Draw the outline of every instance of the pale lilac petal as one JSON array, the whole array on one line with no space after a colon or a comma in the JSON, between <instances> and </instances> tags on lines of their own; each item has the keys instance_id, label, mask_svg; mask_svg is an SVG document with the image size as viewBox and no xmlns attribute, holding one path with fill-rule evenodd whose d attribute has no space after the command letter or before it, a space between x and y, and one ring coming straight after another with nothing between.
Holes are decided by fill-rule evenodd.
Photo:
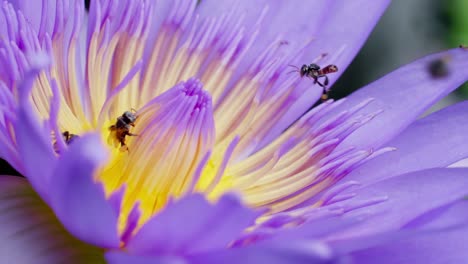
<instances>
[{"instance_id":1,"label":"pale lilac petal","mask_svg":"<svg viewBox=\"0 0 468 264\"><path fill-rule=\"evenodd\" d=\"M356 218L344 218L337 216L333 217L324 217L323 219L313 220L313 213L310 213L310 219L305 223L301 225L296 228L286 228L280 231L275 235L275 239L278 240L282 239L285 240L290 240L296 238L321 238L344 230L360 222L360 220Z\"/></svg>"},{"instance_id":2,"label":"pale lilac petal","mask_svg":"<svg viewBox=\"0 0 468 264\"><path fill-rule=\"evenodd\" d=\"M281 46L280 53L294 53L305 44L311 42L301 58L298 58L298 63L308 63L322 53L326 52L334 53L341 49L346 48L336 61L344 70L357 53L390 1L382 0L369 2L363 0L351 2L344 0L329 1L325 0L313 1L304 1L299 4L292 4L288 0L272 1L236 1L232 0L224 1L207 0L201 2L196 11L203 17L220 17L236 10L241 14L245 25L252 25L246 29L251 30L256 23L261 22L261 32L252 44L249 51L245 57L245 61L239 66L239 71L244 71L251 65L258 55L275 41L285 41ZM356 13L363 9L367 11L356 17ZM337 74L334 79L338 78Z\"/></svg>"},{"instance_id":3,"label":"pale lilac petal","mask_svg":"<svg viewBox=\"0 0 468 264\"><path fill-rule=\"evenodd\" d=\"M195 26L198 21L200 25L195 34L199 41L195 41L191 46L194 50L205 49L220 61L220 68L226 68L226 74L233 72L225 89L216 88L213 94L216 115L224 110L225 104L236 92L238 80L246 77L252 80L252 85L256 87L255 99L263 102L287 93L287 99L281 99L270 112L277 113L274 122L260 121L266 123L253 148L258 149L270 142L309 108L320 97L322 89L307 78L300 79L298 74L288 76L288 64L300 65L315 62L323 65L334 63L344 70L358 51L388 4L388 0L370 1L355 1L351 2L342 0L332 1L321 0L317 1L304 1L299 4L292 4L288 1L214 1L202 1L195 12L200 16L192 20ZM335 81L343 71L331 75L331 84ZM366 9L366 12L357 17L355 16L356 10ZM316 61L324 52L329 54L326 58ZM215 89L210 82L207 86L208 90ZM226 129L219 129L221 135ZM200 74L205 70L202 66ZM287 91L290 87L295 91Z\"/></svg>"},{"instance_id":4,"label":"pale lilac petal","mask_svg":"<svg viewBox=\"0 0 468 264\"><path fill-rule=\"evenodd\" d=\"M8 30L7 21L3 13L4 12L0 12L0 32L1 36L7 36L8 34Z\"/></svg>"},{"instance_id":5,"label":"pale lilac petal","mask_svg":"<svg viewBox=\"0 0 468 264\"><path fill-rule=\"evenodd\" d=\"M326 210L319 209L315 212L309 212L307 217L302 216L298 217L289 216L285 213L284 215L273 216L270 220L260 224L253 230L247 233L233 244L235 246L241 246L250 241L261 241L263 240L281 242L282 241L290 241L306 239L320 239L329 236L347 229L352 226L361 222L360 219L348 217L349 218L344 218L339 214L331 212L322 212ZM299 226L285 228L283 227L297 224L298 222L302 222Z\"/></svg>"},{"instance_id":6,"label":"pale lilac petal","mask_svg":"<svg viewBox=\"0 0 468 264\"><path fill-rule=\"evenodd\" d=\"M430 168L445 167L468 156L468 149L463 142L468 142L468 102L463 102L434 113L413 123L399 135L393 139L389 141L386 145L397 148L394 150L371 160L349 174L345 179L348 180L355 180L364 184L368 184L382 180L389 177L413 171Z\"/></svg>"},{"instance_id":7,"label":"pale lilac petal","mask_svg":"<svg viewBox=\"0 0 468 264\"><path fill-rule=\"evenodd\" d=\"M431 233L415 235L395 241L390 241L387 243L370 248L351 253L351 259L356 263L373 263L392 264L397 263L401 264L426 263L436 264L457 263L465 263L468 258L468 251L465 249L468 242L468 226L463 227L465 228L449 230L442 232Z\"/></svg>"},{"instance_id":8,"label":"pale lilac petal","mask_svg":"<svg viewBox=\"0 0 468 264\"><path fill-rule=\"evenodd\" d=\"M126 187L124 184L122 187L121 187L117 190L113 192L111 196L109 196L108 201L109 203L112 207L115 213L115 214L119 215L121 210L122 202L124 195L125 195Z\"/></svg>"},{"instance_id":9,"label":"pale lilac petal","mask_svg":"<svg viewBox=\"0 0 468 264\"><path fill-rule=\"evenodd\" d=\"M136 264L189 264L189 262L184 259L180 257L174 256L144 256L132 255L122 252L109 252L104 255L108 264L130 264L128 263Z\"/></svg>"},{"instance_id":10,"label":"pale lilac petal","mask_svg":"<svg viewBox=\"0 0 468 264\"><path fill-rule=\"evenodd\" d=\"M70 26L75 20L80 20L76 16L83 17L84 1L49 0L38 0L34 1L24 0L8 0L13 4L16 9L20 10L32 27L40 40L47 36L52 37L56 34L65 34L66 37L70 33L72 29Z\"/></svg>"},{"instance_id":11,"label":"pale lilac petal","mask_svg":"<svg viewBox=\"0 0 468 264\"><path fill-rule=\"evenodd\" d=\"M127 222L125 228L122 233L121 232L120 238L122 242L127 243L138 225L138 223L139 219L140 221L141 211L139 207L139 203L136 203L133 207L129 214L127 218Z\"/></svg>"},{"instance_id":12,"label":"pale lilac petal","mask_svg":"<svg viewBox=\"0 0 468 264\"><path fill-rule=\"evenodd\" d=\"M334 257L333 253L327 245L318 241L296 241L283 241L283 243L267 243L239 248L221 250L199 254L190 257L190 263L197 264L215 264L219 263L228 264L239 264L237 263L250 264L264 263L275 264L287 264L291 263L300 264L331 263Z\"/></svg>"},{"instance_id":13,"label":"pale lilac petal","mask_svg":"<svg viewBox=\"0 0 468 264\"><path fill-rule=\"evenodd\" d=\"M21 10L25 17L30 23L36 32L39 32L40 24L41 24L42 12L43 4L44 0L38 0L34 1L26 0L8 0L17 10Z\"/></svg>"},{"instance_id":14,"label":"pale lilac petal","mask_svg":"<svg viewBox=\"0 0 468 264\"><path fill-rule=\"evenodd\" d=\"M256 218L259 214L242 206L238 199L232 195L228 194L222 197L213 205L207 202L205 198L201 195L196 194L182 198L169 206L146 223L128 243L127 247L129 252L139 254L156 254L160 253L171 254L186 254L207 251L213 249L225 247L239 236L243 230L253 224Z\"/></svg>"},{"instance_id":15,"label":"pale lilac petal","mask_svg":"<svg viewBox=\"0 0 468 264\"><path fill-rule=\"evenodd\" d=\"M203 18L220 18L224 15L238 12L243 24L249 33L256 29L255 25L260 23L261 34L256 37L243 61L238 68L238 72L245 72L258 57L252 54L260 54L274 42L278 42L279 49L278 53L292 53L299 48L310 41L312 36L316 38L323 21L326 17L331 16L334 11L331 7L330 1L323 0L313 1L305 1L299 5L293 4L286 0L272 1L265 0L255 1L241 1L229 0L221 2L214 0L207 0L201 2L196 12ZM280 44L281 40L285 43Z\"/></svg>"},{"instance_id":16,"label":"pale lilac petal","mask_svg":"<svg viewBox=\"0 0 468 264\"><path fill-rule=\"evenodd\" d=\"M196 0L188 0L181 2L177 2L169 0L161 0L155 2L151 19L145 23L145 27L148 27L150 30L147 39L147 45L143 54L143 58L149 58L153 50L153 46L159 35L159 32L162 26L166 24L173 25L178 23L174 23L175 18L174 13L175 6L183 3L187 6L193 6L196 4ZM93 4L91 1L90 11L94 11ZM96 19L96 15L94 13L91 19ZM186 16L185 19L190 18L190 16ZM179 16L179 18L183 18L185 16ZM172 17L167 15L169 14L173 15ZM95 21L91 21L91 23L95 23ZM144 62L149 63L149 60ZM189 12L188 10L185 12Z\"/></svg>"},{"instance_id":17,"label":"pale lilac petal","mask_svg":"<svg viewBox=\"0 0 468 264\"><path fill-rule=\"evenodd\" d=\"M353 252L366 252L367 249L373 250L382 246L385 247L392 243L399 243L421 237L429 238L434 235L438 236L449 233L456 230L465 229L468 223L468 201L464 200L434 209L420 216L404 226L402 230L394 232L388 232L371 236L358 237L347 240L336 240L329 242L336 253L345 254Z\"/></svg>"},{"instance_id":18,"label":"pale lilac petal","mask_svg":"<svg viewBox=\"0 0 468 264\"><path fill-rule=\"evenodd\" d=\"M454 227L467 224L468 222L468 200L463 199L452 204L449 204L432 210L422 215L406 224L403 228L406 229L416 228L429 230L430 229L440 229L450 227Z\"/></svg>"},{"instance_id":19,"label":"pale lilac petal","mask_svg":"<svg viewBox=\"0 0 468 264\"><path fill-rule=\"evenodd\" d=\"M468 184L467 169L429 169L425 170L401 175L360 188L362 189L354 190L357 195L346 201L333 205L345 209L347 216L360 216L364 215L366 219L363 223L352 227L349 232L345 232L339 237L348 237L359 236L400 229L406 224L420 216L432 210L455 202L464 197L468 192ZM359 204L363 204L379 197L382 198L379 203L372 205L360 208Z\"/></svg>"},{"instance_id":20,"label":"pale lilac petal","mask_svg":"<svg viewBox=\"0 0 468 264\"><path fill-rule=\"evenodd\" d=\"M30 263L39 264L62 263L99 263L105 260L101 250L83 243L72 236L65 230L52 211L41 199L35 192L30 185L24 178L1 175L0 180L0 263Z\"/></svg>"},{"instance_id":21,"label":"pale lilac petal","mask_svg":"<svg viewBox=\"0 0 468 264\"><path fill-rule=\"evenodd\" d=\"M429 235L438 234L460 228L462 228L468 224L468 210L467 212L468 202L465 200L461 200L454 203L441 206L427 212L406 224L401 230L386 232L368 236L359 236L349 239L330 240L330 244L334 251L340 254L347 254L353 252L358 252L395 242L399 243L406 240L418 237Z\"/></svg>"},{"instance_id":22,"label":"pale lilac petal","mask_svg":"<svg viewBox=\"0 0 468 264\"><path fill-rule=\"evenodd\" d=\"M468 158L466 158L461 160L460 160L449 165L448 167L451 168L463 167L467 168L468 166Z\"/></svg>"},{"instance_id":23,"label":"pale lilac petal","mask_svg":"<svg viewBox=\"0 0 468 264\"><path fill-rule=\"evenodd\" d=\"M360 128L344 141L340 147L346 148L350 146L363 147L378 147L399 133L413 121L430 106L465 82L468 78L468 71L464 70L468 67L468 51L459 48L427 56L402 67L380 79L357 91L333 111L331 115L335 115L370 98L376 99L355 115L376 113L382 111L378 116ZM450 72L448 76L438 79L433 79L427 69L429 63L437 59L446 59ZM326 119L331 117L327 115Z\"/></svg>"},{"instance_id":24,"label":"pale lilac petal","mask_svg":"<svg viewBox=\"0 0 468 264\"><path fill-rule=\"evenodd\" d=\"M414 235L422 233L421 231L413 230L399 230L397 231L393 231L381 233L375 235L363 236L354 237L349 239L333 239L329 240L329 244L333 251L340 255L345 255L354 252L370 248L390 242L405 239Z\"/></svg>"},{"instance_id":25,"label":"pale lilac petal","mask_svg":"<svg viewBox=\"0 0 468 264\"><path fill-rule=\"evenodd\" d=\"M306 52L292 63L299 65L310 63L313 59L318 57L324 53L330 54L319 63L323 66L329 64L334 64L338 66L339 72L329 75L330 81L329 88L340 77L359 51L377 22L387 7L390 2L386 0L372 1L361 0L355 1L337 0L339 1L326 1L328 4L327 8L329 12L322 14L320 26L314 34L307 36L315 39L306 47ZM304 80L298 90L296 101L273 128L271 130L270 134L265 137L260 145L265 144L262 142L269 142L275 138L294 121L310 108L321 95L322 89L318 85L314 85L308 80ZM302 9L302 3L295 6ZM310 3L315 3L315 1L310 1Z\"/></svg>"},{"instance_id":26,"label":"pale lilac petal","mask_svg":"<svg viewBox=\"0 0 468 264\"><path fill-rule=\"evenodd\" d=\"M48 186L50 176L55 165L56 159L47 129L39 122L39 118L34 111L30 103L30 93L34 81L41 70L45 68L48 63L46 58L42 56L35 56L39 64L33 66L25 75L18 88L19 94L19 107L17 113L17 119L14 125L17 142L18 153L21 156L24 168L22 171L28 179L33 187L46 202L49 203Z\"/></svg>"},{"instance_id":27,"label":"pale lilac petal","mask_svg":"<svg viewBox=\"0 0 468 264\"><path fill-rule=\"evenodd\" d=\"M120 242L117 232L117 215L113 207L105 198L103 186L93 181L93 175L97 167L105 161L106 156L103 148L99 146L101 143L98 135L84 135L70 145L68 151L63 153L51 179L50 192L52 203L52 207L60 220L70 233L84 241L97 246L108 248L117 248Z\"/></svg>"}]
</instances>

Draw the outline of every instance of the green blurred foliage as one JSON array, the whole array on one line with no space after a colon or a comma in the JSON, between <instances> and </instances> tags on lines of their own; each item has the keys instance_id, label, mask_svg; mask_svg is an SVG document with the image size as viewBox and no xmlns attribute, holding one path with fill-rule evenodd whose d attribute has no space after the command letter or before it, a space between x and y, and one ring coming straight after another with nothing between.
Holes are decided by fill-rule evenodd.
<instances>
[{"instance_id":1,"label":"green blurred foliage","mask_svg":"<svg viewBox=\"0 0 468 264\"><path fill-rule=\"evenodd\" d=\"M446 14L448 30L447 38L448 44L452 47L460 45L468 45L468 0L445 0L446 5L445 14ZM456 91L460 94L459 95L465 98L468 98L468 84L466 84Z\"/></svg>"},{"instance_id":2,"label":"green blurred foliage","mask_svg":"<svg viewBox=\"0 0 468 264\"><path fill-rule=\"evenodd\" d=\"M449 19L450 30L448 38L450 43L456 45L463 44L468 45L468 0L450 0L445 3L447 3L447 9L449 14L450 20Z\"/></svg>"}]
</instances>

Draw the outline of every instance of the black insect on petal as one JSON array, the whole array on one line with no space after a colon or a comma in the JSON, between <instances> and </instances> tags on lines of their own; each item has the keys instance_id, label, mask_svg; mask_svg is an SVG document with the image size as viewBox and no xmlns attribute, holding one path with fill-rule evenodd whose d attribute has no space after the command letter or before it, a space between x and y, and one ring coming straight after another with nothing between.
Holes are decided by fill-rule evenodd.
<instances>
[{"instance_id":1,"label":"black insect on petal","mask_svg":"<svg viewBox=\"0 0 468 264\"><path fill-rule=\"evenodd\" d=\"M430 61L427 67L427 69L432 78L437 79L447 77L450 73L448 62L449 62L449 58L447 57L443 57Z\"/></svg>"}]
</instances>

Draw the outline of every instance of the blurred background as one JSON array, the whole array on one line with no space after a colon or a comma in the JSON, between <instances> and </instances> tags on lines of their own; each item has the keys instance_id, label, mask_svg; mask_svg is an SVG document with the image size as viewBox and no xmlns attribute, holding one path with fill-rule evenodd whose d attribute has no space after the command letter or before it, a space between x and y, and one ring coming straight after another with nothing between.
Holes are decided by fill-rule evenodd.
<instances>
[{"instance_id":1,"label":"blurred background","mask_svg":"<svg viewBox=\"0 0 468 264\"><path fill-rule=\"evenodd\" d=\"M334 98L340 98L396 69L401 66L427 54L455 47L461 44L468 45L468 0L393 0L389 7L370 36L367 42L354 61L332 88L330 96ZM448 96L428 111L433 111L461 100L468 98L468 84ZM5 162L0 159L0 174L20 175ZM89 0L84 1L89 5Z\"/></svg>"},{"instance_id":2,"label":"blurred background","mask_svg":"<svg viewBox=\"0 0 468 264\"><path fill-rule=\"evenodd\" d=\"M468 0L414 0L410 1L404 0L393 0L386 12L377 25L363 48L350 66L332 88L331 97L340 98L396 69L401 66L425 55L446 49L457 47L461 44L468 45ZM428 111L431 112L464 99L468 97L468 85L466 85L451 94Z\"/></svg>"}]
</instances>

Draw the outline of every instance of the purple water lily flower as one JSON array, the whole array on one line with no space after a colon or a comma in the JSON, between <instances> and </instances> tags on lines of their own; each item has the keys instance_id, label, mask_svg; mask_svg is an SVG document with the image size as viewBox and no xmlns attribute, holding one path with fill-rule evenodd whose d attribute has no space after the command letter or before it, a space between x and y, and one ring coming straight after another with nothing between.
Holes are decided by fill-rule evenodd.
<instances>
[{"instance_id":1,"label":"purple water lily flower","mask_svg":"<svg viewBox=\"0 0 468 264\"><path fill-rule=\"evenodd\" d=\"M417 118L429 107L468 79L468 50L455 49L425 57L395 71L340 101L328 100L308 111L322 95L322 87L311 78L303 77L288 66L314 63L321 66L336 65L340 71L328 75L330 87L352 60L388 4L388 0L363 1L302 1L299 5L286 1L144 1L94 0L88 14L80 1L47 0L33 1L4 1L0 18L0 155L26 177L0 176L0 263L390 263L463 263L468 257L465 245L468 235L468 204L463 198L468 192L468 169L446 167L467 157L468 103L463 102L422 118ZM448 72L435 77L427 68L435 60L442 60Z\"/></svg>"}]
</instances>

